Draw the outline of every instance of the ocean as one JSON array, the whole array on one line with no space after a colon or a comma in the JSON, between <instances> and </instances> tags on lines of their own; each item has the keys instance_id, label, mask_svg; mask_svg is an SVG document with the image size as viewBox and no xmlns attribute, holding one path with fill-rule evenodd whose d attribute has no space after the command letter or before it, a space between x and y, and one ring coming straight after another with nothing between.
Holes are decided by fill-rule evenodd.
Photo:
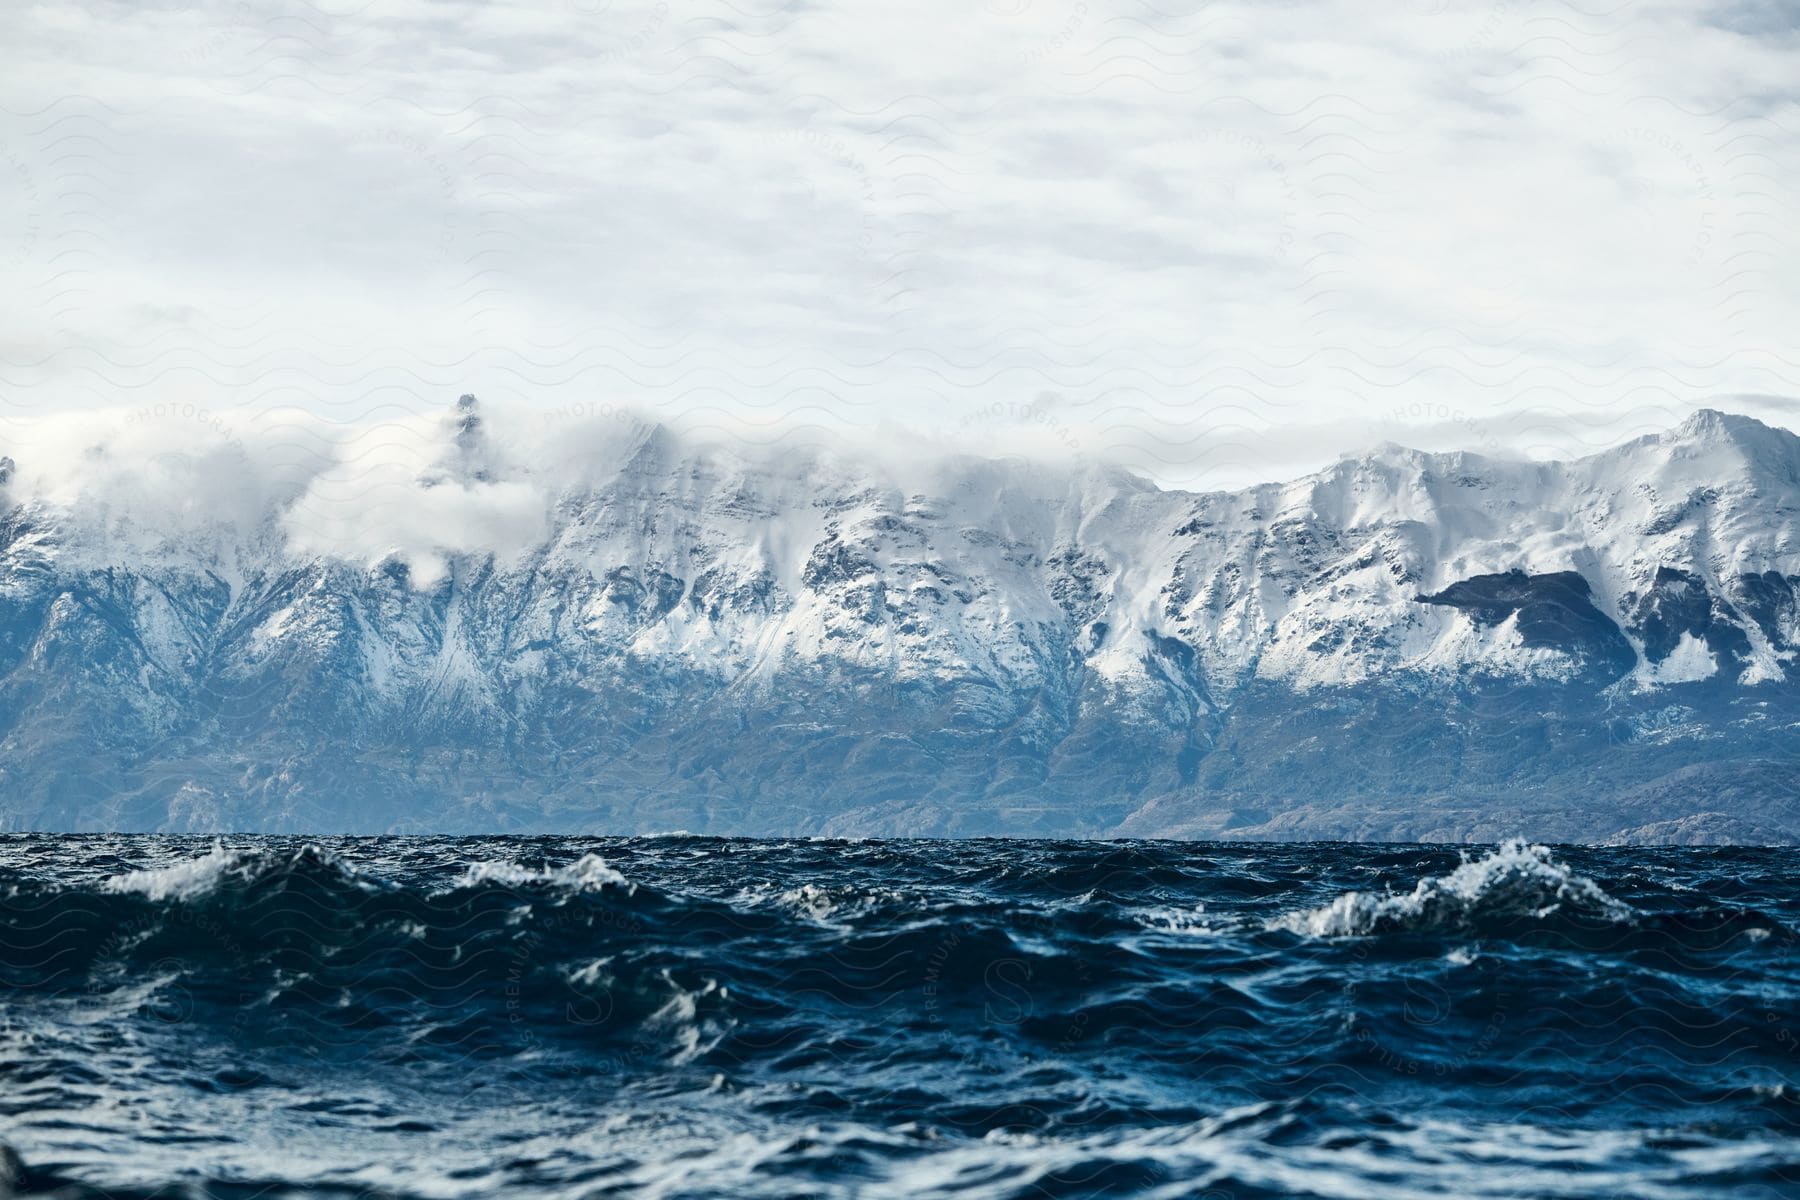
<instances>
[{"instance_id":1,"label":"ocean","mask_svg":"<svg viewBox=\"0 0 1800 1200\"><path fill-rule=\"evenodd\" d=\"M546 838L228 839L13 834L0 837L0 1142L0 1196L789 1197L1800 1197L1800 852L1787 850L1036 842Z\"/></svg>"}]
</instances>

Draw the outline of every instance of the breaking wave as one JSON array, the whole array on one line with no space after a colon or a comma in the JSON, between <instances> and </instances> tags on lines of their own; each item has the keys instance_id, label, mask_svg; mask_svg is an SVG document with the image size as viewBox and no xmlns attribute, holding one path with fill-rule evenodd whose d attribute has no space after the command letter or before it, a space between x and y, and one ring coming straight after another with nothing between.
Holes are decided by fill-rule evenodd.
<instances>
[{"instance_id":1,"label":"breaking wave","mask_svg":"<svg viewBox=\"0 0 1800 1200\"><path fill-rule=\"evenodd\" d=\"M1280 918L1275 926L1314 937L1362 936L1398 932L1439 933L1493 930L1526 923L1554 921L1601 924L1630 920L1632 908L1609 895L1593 881L1557 861L1548 847L1514 840L1483 858L1463 863L1446 875L1421 879L1409 894L1381 894L1357 891L1342 894L1325 906L1303 910Z\"/></svg>"}]
</instances>

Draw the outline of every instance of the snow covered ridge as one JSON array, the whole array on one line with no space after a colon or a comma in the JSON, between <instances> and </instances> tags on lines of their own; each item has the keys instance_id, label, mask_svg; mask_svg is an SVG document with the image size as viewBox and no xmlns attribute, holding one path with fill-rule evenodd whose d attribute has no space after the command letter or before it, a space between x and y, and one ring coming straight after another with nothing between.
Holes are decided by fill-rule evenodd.
<instances>
[{"instance_id":1,"label":"snow covered ridge","mask_svg":"<svg viewBox=\"0 0 1800 1200\"><path fill-rule=\"evenodd\" d=\"M1800 437L1744 417L1704 411L1672 431L1568 463L1525 463L1386 447L1295 481L1228 493L1167 492L1120 470L908 454L749 451L694 442L628 419L519 430L466 397L439 418L391 432L390 443L330 440L301 424L284 440L237 438L121 463L65 431L12 446L0 493L0 816L13 825L322 829L564 827L581 811L623 830L1190 832L1296 837L1341 824L1350 836L1468 832L1427 819L1511 785L1549 786L1553 753L1583 778L1628 755L1632 770L1602 788L1663 788L1638 821L1594 824L1594 838L1712 813L1729 806L1688 800L1727 744L1743 749L1745 773L1790 762L1800 617ZM1785 809L1731 815L1784 832ZM1366 830L1364 803L1391 804Z\"/></svg>"}]
</instances>

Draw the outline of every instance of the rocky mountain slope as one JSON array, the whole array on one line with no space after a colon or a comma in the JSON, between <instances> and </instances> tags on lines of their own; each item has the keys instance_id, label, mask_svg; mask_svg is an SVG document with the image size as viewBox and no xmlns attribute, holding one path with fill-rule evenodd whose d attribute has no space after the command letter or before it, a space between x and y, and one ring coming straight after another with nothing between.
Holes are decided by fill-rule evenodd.
<instances>
[{"instance_id":1,"label":"rocky mountain slope","mask_svg":"<svg viewBox=\"0 0 1800 1200\"><path fill-rule=\"evenodd\" d=\"M521 453L467 397L440 425L432 464L370 498L296 486L241 521L176 518L22 480L30 462L0 464L0 817L5 828L383 832L389 830L1071 835L1622 840L1788 840L1800 832L1800 439L1745 417L1703 411L1675 430L1569 463L1528 463L1385 447L1296 481L1222 494L1167 492L1120 470L953 458L895 468L849 454L753 452L687 442L658 427L625 427L554 465ZM372 507L404 534L343 536Z\"/></svg>"}]
</instances>

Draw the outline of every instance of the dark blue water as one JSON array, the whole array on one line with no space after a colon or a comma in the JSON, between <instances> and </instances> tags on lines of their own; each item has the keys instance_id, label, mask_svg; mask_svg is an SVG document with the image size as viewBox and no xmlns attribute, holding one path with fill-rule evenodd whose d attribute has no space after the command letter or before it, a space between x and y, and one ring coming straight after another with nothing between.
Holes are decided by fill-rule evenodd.
<instances>
[{"instance_id":1,"label":"dark blue water","mask_svg":"<svg viewBox=\"0 0 1800 1200\"><path fill-rule=\"evenodd\" d=\"M13 836L0 839L0 1135L18 1154L12 1189L23 1194L558 1196L1760 1197L1800 1195L1800 853L1782 850L1482 850L1310 845L529 839L300 840Z\"/></svg>"}]
</instances>

